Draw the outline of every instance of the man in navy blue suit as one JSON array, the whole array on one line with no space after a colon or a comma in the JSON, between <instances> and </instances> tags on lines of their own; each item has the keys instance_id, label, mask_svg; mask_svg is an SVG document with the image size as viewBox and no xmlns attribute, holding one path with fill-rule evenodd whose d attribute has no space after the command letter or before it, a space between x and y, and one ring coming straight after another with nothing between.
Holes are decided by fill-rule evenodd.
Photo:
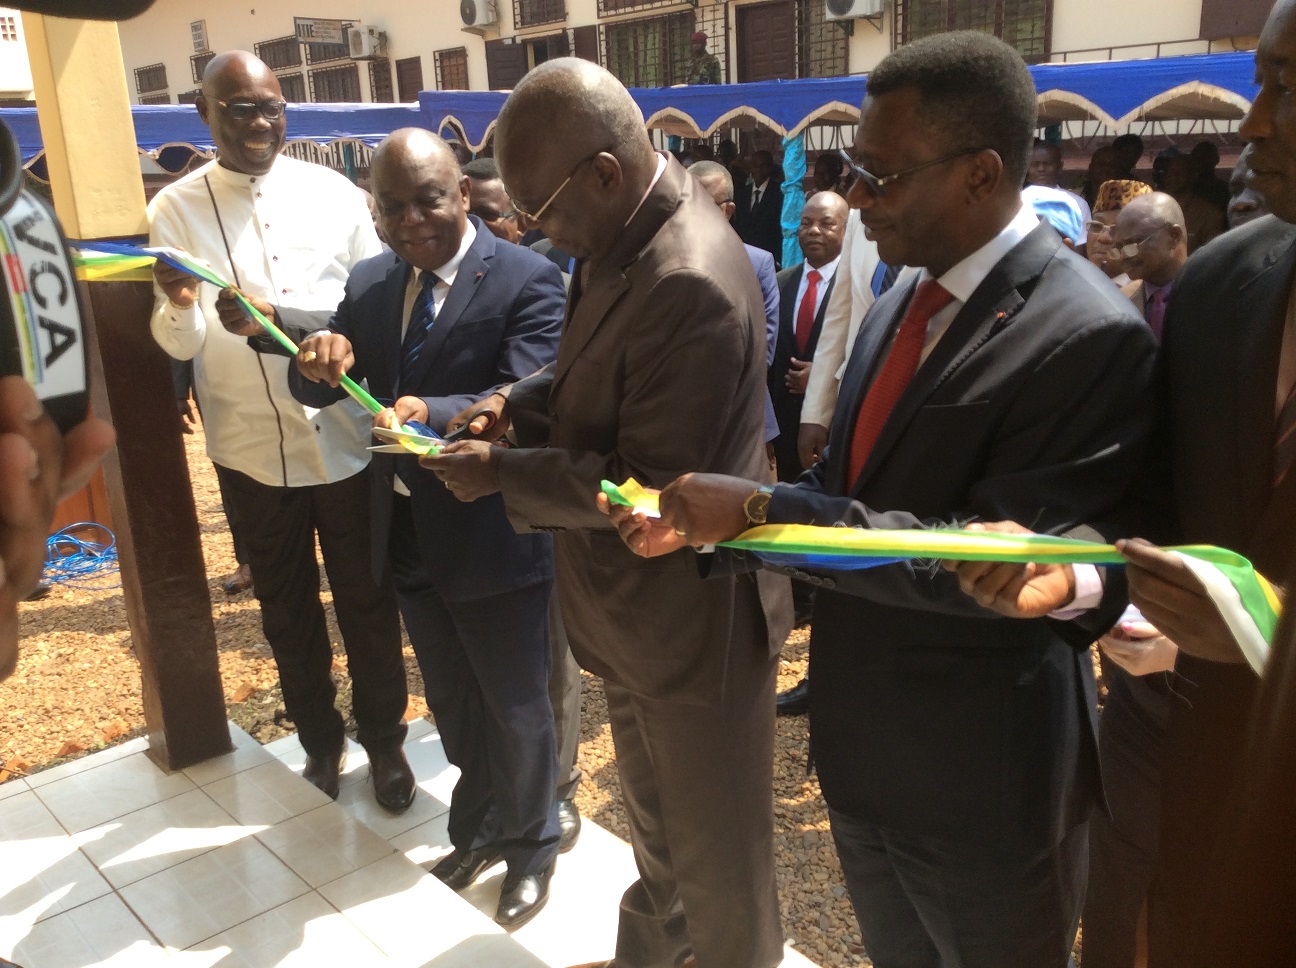
<instances>
[{"instance_id":1,"label":"man in navy blue suit","mask_svg":"<svg viewBox=\"0 0 1296 968\"><path fill-rule=\"evenodd\" d=\"M509 866L495 920L509 928L525 922L545 903L559 843L554 719L547 692L551 660L546 616L553 583L553 553L549 535L514 533L498 495L462 504L411 456L374 454L374 562L387 561L447 757L462 772L452 798L448 833L455 850L431 869L452 888L463 889L501 858ZM430 132L411 128L393 132L374 152L371 170L379 217L393 251L356 264L343 300L331 318L287 309L275 310L285 328L305 338L289 381L296 399L319 408L341 399L340 375L366 380L375 396L394 399L395 419L421 421L442 433L449 418L500 386L530 374L555 358L566 296L558 268L538 254L497 239L478 218L468 216L469 185L448 145Z\"/></svg>"}]
</instances>

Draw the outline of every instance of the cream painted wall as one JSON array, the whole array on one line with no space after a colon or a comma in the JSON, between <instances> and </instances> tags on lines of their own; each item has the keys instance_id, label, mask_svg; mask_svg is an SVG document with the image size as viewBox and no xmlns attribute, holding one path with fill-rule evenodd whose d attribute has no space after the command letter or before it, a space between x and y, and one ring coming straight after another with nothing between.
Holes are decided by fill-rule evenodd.
<instances>
[{"instance_id":1,"label":"cream painted wall","mask_svg":"<svg viewBox=\"0 0 1296 968\"><path fill-rule=\"evenodd\" d=\"M33 84L20 11L0 7L0 17L12 17L17 30L16 40L0 41L0 97L11 98L32 98Z\"/></svg>"},{"instance_id":2,"label":"cream painted wall","mask_svg":"<svg viewBox=\"0 0 1296 968\"><path fill-rule=\"evenodd\" d=\"M1054 0L1052 49L1059 52L1128 45L1194 39L1199 35L1202 5L1201 0L1138 0L1137 4L1126 0ZM1128 52L1117 56L1154 56L1152 51L1146 53ZM1202 52L1206 50L1207 42L1196 42ZM1189 53L1188 49L1175 48L1172 53ZM1105 52L1091 59L1105 59Z\"/></svg>"},{"instance_id":3,"label":"cream painted wall","mask_svg":"<svg viewBox=\"0 0 1296 968\"><path fill-rule=\"evenodd\" d=\"M134 102L138 102L133 69L158 63L166 64L171 97L199 86L192 79L190 57L193 52L189 23L205 18L210 49L217 51L240 49L253 50L256 43L292 35L294 16L352 20L387 31L389 56L393 61L419 55L422 61L425 88L435 87L434 50L464 46L469 52L470 87L481 90L487 85L482 39L461 29L458 0L293 0L238 0L220 5L189 0L159 0L147 13L119 25L123 54ZM362 99L371 101L367 62L359 62Z\"/></svg>"},{"instance_id":4,"label":"cream painted wall","mask_svg":"<svg viewBox=\"0 0 1296 968\"><path fill-rule=\"evenodd\" d=\"M567 0L567 22L517 31L512 28L512 0L499 0L499 24L482 34L462 30L457 0L282 0L240 0L239 5L202 3L197 0L159 0L148 13L120 25L124 59L134 96L134 69L159 62L166 63L171 98L196 86L191 77L190 21L206 18L210 47L216 51L240 47L251 50L256 42L291 35L293 15L359 20L387 31L391 59L421 56L425 88L435 87L434 50L463 46L468 50L470 86L477 91L487 87L483 39L516 37L521 41L550 35L563 27L612 22L687 10L685 5L636 11L614 18L597 18L597 0ZM1053 50L1057 52L1135 44L1192 40L1198 31L1202 0L1143 0L1132 18L1130 0L1054 0ZM887 0L880 31L867 21L856 21L849 54L851 73L865 73L891 50L893 0ZM733 0L729 14L731 72L736 70L735 7L760 0ZM1174 47L1168 52L1185 53L1207 49L1203 41ZM362 97L370 99L368 72L363 61L360 66ZM1120 56L1145 57L1155 55L1149 47L1116 53Z\"/></svg>"}]
</instances>

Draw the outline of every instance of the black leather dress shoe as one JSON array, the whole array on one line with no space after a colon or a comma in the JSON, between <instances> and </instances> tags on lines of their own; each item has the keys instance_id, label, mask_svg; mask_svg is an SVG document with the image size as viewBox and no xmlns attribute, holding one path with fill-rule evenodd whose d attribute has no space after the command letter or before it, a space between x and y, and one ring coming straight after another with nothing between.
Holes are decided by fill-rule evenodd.
<instances>
[{"instance_id":1,"label":"black leather dress shoe","mask_svg":"<svg viewBox=\"0 0 1296 968\"><path fill-rule=\"evenodd\" d=\"M339 753L331 756L321 757L307 756L302 777L335 801L339 797L340 775L346 764L346 748Z\"/></svg>"},{"instance_id":2,"label":"black leather dress shoe","mask_svg":"<svg viewBox=\"0 0 1296 968\"><path fill-rule=\"evenodd\" d=\"M457 849L435 864L426 869L453 890L460 891L472 884L484 871L498 861L501 855L499 849L492 844L483 847L461 851Z\"/></svg>"},{"instance_id":3,"label":"black leather dress shoe","mask_svg":"<svg viewBox=\"0 0 1296 968\"><path fill-rule=\"evenodd\" d=\"M558 818L560 829L559 853L568 852L576 843L580 835L582 821L574 799L558 800L557 807Z\"/></svg>"},{"instance_id":4,"label":"black leather dress shoe","mask_svg":"<svg viewBox=\"0 0 1296 968\"><path fill-rule=\"evenodd\" d=\"M523 875L515 879L510 874L504 881L495 919L497 923L506 928L514 928L522 925L538 914L549 898L549 885L556 863L551 863L547 869L538 873Z\"/></svg>"},{"instance_id":5,"label":"black leather dress shoe","mask_svg":"<svg viewBox=\"0 0 1296 968\"><path fill-rule=\"evenodd\" d=\"M776 702L776 711L778 715L804 715L809 709L809 683L808 679L803 678L793 687L777 695Z\"/></svg>"},{"instance_id":6,"label":"black leather dress shoe","mask_svg":"<svg viewBox=\"0 0 1296 968\"><path fill-rule=\"evenodd\" d=\"M397 813L405 811L413 801L416 787L414 774L402 750L398 748L390 751L369 753L370 773L373 782L375 798L380 805L389 811Z\"/></svg>"}]
</instances>

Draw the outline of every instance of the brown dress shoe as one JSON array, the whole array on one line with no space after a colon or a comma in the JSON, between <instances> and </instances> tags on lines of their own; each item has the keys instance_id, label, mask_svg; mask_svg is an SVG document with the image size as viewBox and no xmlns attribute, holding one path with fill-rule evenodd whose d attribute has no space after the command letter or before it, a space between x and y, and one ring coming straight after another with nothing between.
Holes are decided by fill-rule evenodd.
<instances>
[{"instance_id":1,"label":"brown dress shoe","mask_svg":"<svg viewBox=\"0 0 1296 968\"><path fill-rule=\"evenodd\" d=\"M401 748L383 752L369 752L370 771L376 801L387 810L396 813L404 812L412 803L416 791L415 777Z\"/></svg>"},{"instance_id":2,"label":"brown dress shoe","mask_svg":"<svg viewBox=\"0 0 1296 968\"><path fill-rule=\"evenodd\" d=\"M236 595L252 587L253 581L250 566L244 563L238 567L236 571L232 573L222 581L221 586L225 594L232 596Z\"/></svg>"},{"instance_id":3,"label":"brown dress shoe","mask_svg":"<svg viewBox=\"0 0 1296 968\"><path fill-rule=\"evenodd\" d=\"M335 801L339 797L340 775L345 766L347 753L345 748L336 755L321 757L307 756L302 777Z\"/></svg>"}]
</instances>

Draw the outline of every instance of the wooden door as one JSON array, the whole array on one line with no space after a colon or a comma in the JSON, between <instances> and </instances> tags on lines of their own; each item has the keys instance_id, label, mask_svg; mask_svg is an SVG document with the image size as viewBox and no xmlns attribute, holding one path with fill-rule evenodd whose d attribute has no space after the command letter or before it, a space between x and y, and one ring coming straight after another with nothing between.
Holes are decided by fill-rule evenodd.
<instances>
[{"instance_id":1,"label":"wooden door","mask_svg":"<svg viewBox=\"0 0 1296 968\"><path fill-rule=\"evenodd\" d=\"M796 77L796 14L794 0L778 0L774 2L739 6L736 10L736 27L738 43L738 82L745 82L778 79L792 79Z\"/></svg>"}]
</instances>

